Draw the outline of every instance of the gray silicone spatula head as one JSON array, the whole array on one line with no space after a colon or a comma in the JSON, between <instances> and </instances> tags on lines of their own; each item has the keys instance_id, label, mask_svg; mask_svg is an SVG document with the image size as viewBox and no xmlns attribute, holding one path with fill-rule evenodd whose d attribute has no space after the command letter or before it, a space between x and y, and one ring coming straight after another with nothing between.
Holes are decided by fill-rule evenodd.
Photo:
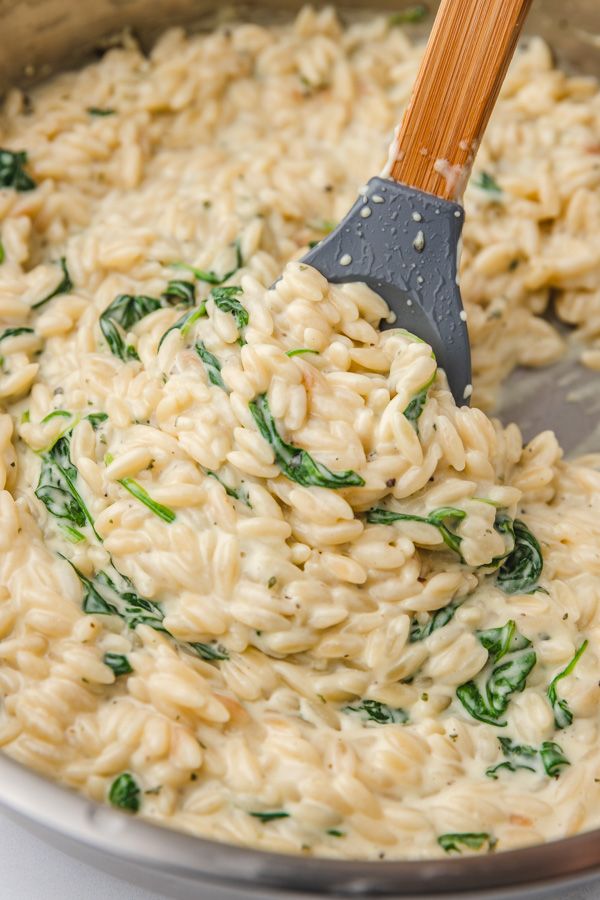
<instances>
[{"instance_id":1,"label":"gray silicone spatula head","mask_svg":"<svg viewBox=\"0 0 600 900\"><path fill-rule=\"evenodd\" d=\"M461 206L388 179L376 177L371 180L348 214L331 234L307 254L303 261L317 269L331 282L363 281L385 300L393 313L393 320L381 324L406 328L431 345L440 366L444 369L455 398L460 405L471 395L471 361L467 327L458 285L457 256L464 215Z\"/></svg>"},{"instance_id":2,"label":"gray silicone spatula head","mask_svg":"<svg viewBox=\"0 0 600 900\"><path fill-rule=\"evenodd\" d=\"M363 281L386 300L394 316L393 327L405 327L431 345L458 404L463 404L471 394L471 365L467 324L458 285L457 265L464 214L459 202L478 146L501 85L531 0L442 0L409 103L389 158L391 178L373 178L338 228L303 258L332 282Z\"/></svg>"}]
</instances>

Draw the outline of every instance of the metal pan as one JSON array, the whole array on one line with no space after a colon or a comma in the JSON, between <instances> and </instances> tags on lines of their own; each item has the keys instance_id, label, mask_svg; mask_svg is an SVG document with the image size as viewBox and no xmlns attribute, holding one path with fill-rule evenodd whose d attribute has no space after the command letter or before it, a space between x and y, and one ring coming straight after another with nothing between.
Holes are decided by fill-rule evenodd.
<instances>
[{"instance_id":1,"label":"metal pan","mask_svg":"<svg viewBox=\"0 0 600 900\"><path fill-rule=\"evenodd\" d=\"M564 895L568 887L600 878L600 831L525 849L481 857L407 862L356 862L303 858L229 846L160 828L95 803L32 772L0 754L0 805L10 817L58 848L106 870L178 900L264 898L362 897L471 899L484 900ZM0 55L0 90L10 84L32 84L55 71L84 63L102 41L125 26L131 26L147 48L164 28L177 23L206 29L225 16L265 22L284 21L302 2L270 0L229 7L203 0L95 0L89 3L74 3L70 0L0 0L3 51ZM563 66L590 74L599 74L598 34L600 30L600 7L597 0L536 0L527 29L548 39ZM566 410L555 389L544 391L546 407L541 407L538 389L522 400L517 414L527 433L533 427L554 427L571 450L583 436L586 416ZM405 1L381 0L375 5L346 1L340 9L343 16L367 17L379 9L397 10ZM548 387L555 381L552 369L537 378ZM517 372L516 383L528 376Z\"/></svg>"}]
</instances>

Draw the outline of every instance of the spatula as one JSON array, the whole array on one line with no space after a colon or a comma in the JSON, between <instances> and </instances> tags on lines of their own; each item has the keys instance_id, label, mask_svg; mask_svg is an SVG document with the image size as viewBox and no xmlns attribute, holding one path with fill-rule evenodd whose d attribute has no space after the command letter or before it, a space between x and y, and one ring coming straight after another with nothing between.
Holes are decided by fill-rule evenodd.
<instances>
[{"instance_id":1,"label":"spatula","mask_svg":"<svg viewBox=\"0 0 600 900\"><path fill-rule=\"evenodd\" d=\"M460 203L477 149L500 89L531 0L442 0L425 52L409 104L392 146L386 177L374 177L365 186L351 210L330 235L309 252L302 260L319 270L331 282L363 281L387 301L395 319L392 326L406 328L430 344L460 406L471 394L471 366L467 323L458 285L458 259L464 211Z\"/></svg>"}]
</instances>

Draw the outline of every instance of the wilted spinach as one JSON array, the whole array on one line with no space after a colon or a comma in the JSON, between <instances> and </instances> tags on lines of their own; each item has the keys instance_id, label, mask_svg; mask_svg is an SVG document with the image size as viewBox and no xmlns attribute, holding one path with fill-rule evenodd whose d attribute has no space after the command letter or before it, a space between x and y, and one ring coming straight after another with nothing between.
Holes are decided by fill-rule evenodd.
<instances>
[{"instance_id":1,"label":"wilted spinach","mask_svg":"<svg viewBox=\"0 0 600 900\"><path fill-rule=\"evenodd\" d=\"M556 728L563 729L572 724L573 719L573 715L566 700L558 698L557 689L558 682L572 673L579 660L587 648L588 644L586 639L581 645L567 666L556 675L552 680L547 690L547 695L553 710Z\"/></svg>"},{"instance_id":2,"label":"wilted spinach","mask_svg":"<svg viewBox=\"0 0 600 900\"><path fill-rule=\"evenodd\" d=\"M282 819L290 817L290 813L283 811L278 811L264 812L254 811L249 813L249 815L260 820L263 823L267 823L275 820Z\"/></svg>"},{"instance_id":3,"label":"wilted spinach","mask_svg":"<svg viewBox=\"0 0 600 900\"><path fill-rule=\"evenodd\" d=\"M139 595L130 579L120 573L112 563L104 570L89 578L82 573L71 561L67 560L78 576L84 589L82 607L85 613L90 614L118 616L132 630L142 623L170 637L182 648L210 662L228 659L229 655L225 647L214 642L208 643L178 641L164 626L164 612L159 604Z\"/></svg>"},{"instance_id":4,"label":"wilted spinach","mask_svg":"<svg viewBox=\"0 0 600 900\"><path fill-rule=\"evenodd\" d=\"M519 769L524 769L534 772L536 771L536 759L539 752L534 748L527 745L514 745L511 739L502 737L498 739L503 753L507 760L488 768L485 773L485 775L497 781L499 770L506 770L513 772Z\"/></svg>"},{"instance_id":5,"label":"wilted spinach","mask_svg":"<svg viewBox=\"0 0 600 900\"><path fill-rule=\"evenodd\" d=\"M477 632L477 637L493 658L493 668L482 690L473 680L460 685L456 692L458 698L468 713L477 720L503 728L507 723L501 719L507 708L512 695L524 689L527 677L536 663L536 653L530 649L531 642L517 631L515 622L510 620L504 627ZM499 665L500 660L507 655L509 659Z\"/></svg>"},{"instance_id":6,"label":"wilted spinach","mask_svg":"<svg viewBox=\"0 0 600 900\"><path fill-rule=\"evenodd\" d=\"M310 354L320 355L320 351L301 347L302 348L297 348L286 351L286 355L291 358L297 356L305 355Z\"/></svg>"},{"instance_id":7,"label":"wilted spinach","mask_svg":"<svg viewBox=\"0 0 600 900\"><path fill-rule=\"evenodd\" d=\"M93 413L89 414L85 417L91 424L95 432L99 428L101 424L108 420L108 415L103 412L98 413Z\"/></svg>"},{"instance_id":8,"label":"wilted spinach","mask_svg":"<svg viewBox=\"0 0 600 900\"><path fill-rule=\"evenodd\" d=\"M350 470L334 473L323 464L318 462L306 451L284 441L279 434L273 417L270 411L266 394L260 394L248 405L260 433L273 449L276 461L282 472L291 480L304 486L317 486L334 489L339 489L352 486L361 486L365 484L363 478L355 472Z\"/></svg>"},{"instance_id":9,"label":"wilted spinach","mask_svg":"<svg viewBox=\"0 0 600 900\"><path fill-rule=\"evenodd\" d=\"M185 307L192 307L195 302L196 292L195 283L185 280L170 280L165 290L160 297L170 303L174 302Z\"/></svg>"},{"instance_id":10,"label":"wilted spinach","mask_svg":"<svg viewBox=\"0 0 600 900\"><path fill-rule=\"evenodd\" d=\"M543 569L543 561L540 544L522 520L516 519L512 524L512 533L514 537L514 548L508 555L499 570L496 579L497 584L506 594L525 593L530 591L536 587ZM501 524L501 528L511 530L504 519Z\"/></svg>"},{"instance_id":11,"label":"wilted spinach","mask_svg":"<svg viewBox=\"0 0 600 900\"><path fill-rule=\"evenodd\" d=\"M165 340L170 333L174 331L180 331L181 335L185 337L195 322L202 317L206 316L206 307L204 301L199 307L190 310L183 314L161 337L157 349L159 350Z\"/></svg>"},{"instance_id":12,"label":"wilted spinach","mask_svg":"<svg viewBox=\"0 0 600 900\"><path fill-rule=\"evenodd\" d=\"M141 791L136 781L130 773L122 773L112 783L109 793L109 800L112 805L124 810L135 813L139 812L140 804L140 797Z\"/></svg>"},{"instance_id":13,"label":"wilted spinach","mask_svg":"<svg viewBox=\"0 0 600 900\"><path fill-rule=\"evenodd\" d=\"M21 326L23 327L8 328L4 330L0 333L0 342L10 338L19 336L23 334L34 334L34 329L30 327Z\"/></svg>"},{"instance_id":14,"label":"wilted spinach","mask_svg":"<svg viewBox=\"0 0 600 900\"><path fill-rule=\"evenodd\" d=\"M240 334L240 341L244 342L242 333L249 322L249 315L246 309L237 298L242 292L242 288L235 286L229 287L216 287L211 290L211 295L217 308L226 313L231 313L233 316Z\"/></svg>"},{"instance_id":15,"label":"wilted spinach","mask_svg":"<svg viewBox=\"0 0 600 900\"><path fill-rule=\"evenodd\" d=\"M79 543L85 539L85 535L75 528L69 525L63 524L59 524L59 527L69 542L75 544Z\"/></svg>"},{"instance_id":16,"label":"wilted spinach","mask_svg":"<svg viewBox=\"0 0 600 900\"><path fill-rule=\"evenodd\" d=\"M56 418L70 419L69 423L53 444L40 453L42 463L39 481L35 493L51 514L60 519L66 520L60 526L70 541L75 543L85 539L77 528L89 524L97 537L92 518L76 487L78 472L70 457L71 432L80 419L65 409L57 409L52 411L41 420L44 424ZM95 430L109 417L104 413L91 413L85 417Z\"/></svg>"},{"instance_id":17,"label":"wilted spinach","mask_svg":"<svg viewBox=\"0 0 600 900\"><path fill-rule=\"evenodd\" d=\"M59 437L51 448L41 454L42 463L38 485L35 494L53 516L66 520L69 525L81 528L89 523L93 527L93 520L76 487L78 472L70 457L70 446L71 436L68 432Z\"/></svg>"},{"instance_id":18,"label":"wilted spinach","mask_svg":"<svg viewBox=\"0 0 600 900\"><path fill-rule=\"evenodd\" d=\"M234 242L235 258L235 264L233 268L221 276L217 275L213 270L203 270L186 263L180 262L171 263L170 267L187 271L191 273L196 280L217 286L224 284L230 278L242 267L244 263L241 251L241 245L239 239Z\"/></svg>"},{"instance_id":19,"label":"wilted spinach","mask_svg":"<svg viewBox=\"0 0 600 900\"><path fill-rule=\"evenodd\" d=\"M82 609L86 614L115 615L121 618L130 629L134 629L140 624L145 624L157 631L169 634L163 625L164 613L160 605L138 595L131 580L119 572L113 564L106 569L89 578L82 573L73 563L69 561L80 580L84 589Z\"/></svg>"},{"instance_id":20,"label":"wilted spinach","mask_svg":"<svg viewBox=\"0 0 600 900\"><path fill-rule=\"evenodd\" d=\"M152 498L142 485L130 477L118 479L118 483L122 485L131 495L143 504L157 516L170 525L176 518L175 512L169 508L159 503Z\"/></svg>"},{"instance_id":21,"label":"wilted spinach","mask_svg":"<svg viewBox=\"0 0 600 900\"><path fill-rule=\"evenodd\" d=\"M558 743L547 741L543 742L539 750L528 745L515 745L510 738L501 737L499 740L502 751L507 761L488 768L485 774L496 781L499 770L506 770L512 772L522 769L534 772L538 771L540 762L546 774L552 777L558 777L561 767L571 765Z\"/></svg>"},{"instance_id":22,"label":"wilted spinach","mask_svg":"<svg viewBox=\"0 0 600 900\"><path fill-rule=\"evenodd\" d=\"M416 430L418 428L417 423L422 413L426 403L429 389L431 382L415 395L404 410L403 414L411 423Z\"/></svg>"},{"instance_id":23,"label":"wilted spinach","mask_svg":"<svg viewBox=\"0 0 600 900\"><path fill-rule=\"evenodd\" d=\"M461 846L475 850L479 850L487 843L488 853L493 850L498 840L488 833L480 832L482 833L448 833L441 835L437 838L438 843L446 853L456 852L462 853Z\"/></svg>"},{"instance_id":24,"label":"wilted spinach","mask_svg":"<svg viewBox=\"0 0 600 900\"><path fill-rule=\"evenodd\" d=\"M409 717L405 710L398 708L393 708L388 705L372 699L363 699L355 705L348 705L342 708L342 712L351 713L358 713L364 720L373 722L380 725L391 724L403 724L407 722Z\"/></svg>"},{"instance_id":25,"label":"wilted spinach","mask_svg":"<svg viewBox=\"0 0 600 900\"><path fill-rule=\"evenodd\" d=\"M111 668L116 676L133 673L133 670L126 655L113 653L104 653L103 660L104 664Z\"/></svg>"},{"instance_id":26,"label":"wilted spinach","mask_svg":"<svg viewBox=\"0 0 600 900\"><path fill-rule=\"evenodd\" d=\"M191 642L188 646L193 649L196 654L203 660L210 662L229 659L229 654L226 648L217 643L209 643Z\"/></svg>"},{"instance_id":27,"label":"wilted spinach","mask_svg":"<svg viewBox=\"0 0 600 900\"><path fill-rule=\"evenodd\" d=\"M213 470L206 469L206 474L219 482L224 489L227 495L243 503L250 508L252 508L247 492L241 487L236 489L231 487Z\"/></svg>"},{"instance_id":28,"label":"wilted spinach","mask_svg":"<svg viewBox=\"0 0 600 900\"><path fill-rule=\"evenodd\" d=\"M198 341L195 346L196 352L204 364L209 381L214 385L228 391L221 375L221 364L217 357L209 351L207 349L202 341Z\"/></svg>"},{"instance_id":29,"label":"wilted spinach","mask_svg":"<svg viewBox=\"0 0 600 900\"><path fill-rule=\"evenodd\" d=\"M424 4L417 4L407 7L391 15L388 19L388 23L391 27L407 24L414 24L420 22L426 18L429 12L428 7Z\"/></svg>"},{"instance_id":30,"label":"wilted spinach","mask_svg":"<svg viewBox=\"0 0 600 900\"><path fill-rule=\"evenodd\" d=\"M502 195L503 191L493 176L486 171L482 171L473 180L474 187L475 186L491 195L498 197Z\"/></svg>"},{"instance_id":31,"label":"wilted spinach","mask_svg":"<svg viewBox=\"0 0 600 900\"><path fill-rule=\"evenodd\" d=\"M446 524L448 520L456 522L465 518L467 514L464 510L451 507L444 507L434 510L426 516L421 516L414 514L400 513L380 508L373 508L367 512L367 522L374 524L381 524L388 525L398 521L414 521L432 525L437 528L444 543L452 550L460 555L460 549L461 537L453 533Z\"/></svg>"},{"instance_id":32,"label":"wilted spinach","mask_svg":"<svg viewBox=\"0 0 600 900\"><path fill-rule=\"evenodd\" d=\"M104 311L100 317L100 327L112 353L125 362L132 360L140 360L137 351L132 345L126 343L126 333L143 318L161 307L160 299L143 295L120 294L115 299Z\"/></svg>"},{"instance_id":33,"label":"wilted spinach","mask_svg":"<svg viewBox=\"0 0 600 900\"><path fill-rule=\"evenodd\" d=\"M531 646L531 642L519 633L513 620L509 620L505 625L501 627L476 631L476 635L482 645L494 657L494 662L498 662L501 658L509 653L521 650Z\"/></svg>"},{"instance_id":34,"label":"wilted spinach","mask_svg":"<svg viewBox=\"0 0 600 900\"><path fill-rule=\"evenodd\" d=\"M24 169L28 159L28 155L26 151L12 151L5 148L0 148L0 188L13 188L19 192L24 192L32 190L37 186L35 182Z\"/></svg>"},{"instance_id":35,"label":"wilted spinach","mask_svg":"<svg viewBox=\"0 0 600 900\"><path fill-rule=\"evenodd\" d=\"M544 769L549 776L554 777L558 777L561 767L570 765L570 763L561 747L555 742L546 741L542 743L540 750L540 755Z\"/></svg>"},{"instance_id":36,"label":"wilted spinach","mask_svg":"<svg viewBox=\"0 0 600 900\"><path fill-rule=\"evenodd\" d=\"M453 602L431 614L424 625L420 625L415 617L411 622L409 638L410 643L421 641L428 637L435 631L443 627L450 622L454 615L460 604Z\"/></svg>"},{"instance_id":37,"label":"wilted spinach","mask_svg":"<svg viewBox=\"0 0 600 900\"><path fill-rule=\"evenodd\" d=\"M67 268L65 257L61 257L59 263L62 273L62 278L56 287L46 296L32 305L32 309L38 309L55 297L61 294L67 294L71 292L74 286Z\"/></svg>"}]
</instances>

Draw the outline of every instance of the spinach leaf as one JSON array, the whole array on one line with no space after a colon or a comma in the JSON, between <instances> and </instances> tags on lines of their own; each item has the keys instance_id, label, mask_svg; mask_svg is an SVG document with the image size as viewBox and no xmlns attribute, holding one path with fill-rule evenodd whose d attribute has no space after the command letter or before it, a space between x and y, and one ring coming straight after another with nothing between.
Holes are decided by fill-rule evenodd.
<instances>
[{"instance_id":1,"label":"spinach leaf","mask_svg":"<svg viewBox=\"0 0 600 900\"><path fill-rule=\"evenodd\" d=\"M408 714L402 708L394 708L375 700L367 699L363 699L356 706L348 705L342 708L342 712L360 714L363 719L382 725L389 724L405 724L408 720Z\"/></svg>"},{"instance_id":2,"label":"spinach leaf","mask_svg":"<svg viewBox=\"0 0 600 900\"><path fill-rule=\"evenodd\" d=\"M546 774L552 777L558 777L561 767L571 765L561 747L556 743L547 741L543 742L539 751L535 748L528 745L516 745L508 738L501 737L499 740L503 753L507 760L487 769L485 775L497 781L499 771L505 769L512 772L522 769L534 772L538 771L538 760L542 765Z\"/></svg>"},{"instance_id":3,"label":"spinach leaf","mask_svg":"<svg viewBox=\"0 0 600 900\"><path fill-rule=\"evenodd\" d=\"M314 460L308 452L284 441L278 433L275 421L271 414L266 394L260 394L248 405L260 433L273 449L276 461L284 475L291 480L304 486L317 486L335 489L353 486L361 486L365 484L364 479L352 470L335 473L328 469L325 465Z\"/></svg>"},{"instance_id":4,"label":"spinach leaf","mask_svg":"<svg viewBox=\"0 0 600 900\"><path fill-rule=\"evenodd\" d=\"M5 148L0 148L0 188L13 188L19 192L24 192L32 190L36 187L35 181L25 172L24 167L27 162L28 156L27 151L12 151Z\"/></svg>"},{"instance_id":5,"label":"spinach leaf","mask_svg":"<svg viewBox=\"0 0 600 900\"><path fill-rule=\"evenodd\" d=\"M531 646L531 642L517 631L515 621L509 620L504 627L476 631L476 635L483 646L494 658L494 662L498 662L502 657L508 653L524 649Z\"/></svg>"},{"instance_id":6,"label":"spinach leaf","mask_svg":"<svg viewBox=\"0 0 600 900\"><path fill-rule=\"evenodd\" d=\"M175 521L177 515L171 509L155 501L141 485L131 477L126 477L118 480L118 483L122 485L131 495L142 503L158 517L169 524Z\"/></svg>"},{"instance_id":7,"label":"spinach leaf","mask_svg":"<svg viewBox=\"0 0 600 900\"><path fill-rule=\"evenodd\" d=\"M62 530L66 537L69 542L75 544L79 543L85 540L85 535L73 527L65 524L59 524L59 528Z\"/></svg>"},{"instance_id":8,"label":"spinach leaf","mask_svg":"<svg viewBox=\"0 0 600 900\"><path fill-rule=\"evenodd\" d=\"M85 417L91 424L95 432L99 428L102 423L108 420L108 415L103 412L98 413L91 413Z\"/></svg>"},{"instance_id":9,"label":"spinach leaf","mask_svg":"<svg viewBox=\"0 0 600 900\"><path fill-rule=\"evenodd\" d=\"M0 265L5 262L6 255L4 246L2 242L0 240Z\"/></svg>"},{"instance_id":10,"label":"spinach leaf","mask_svg":"<svg viewBox=\"0 0 600 900\"><path fill-rule=\"evenodd\" d=\"M505 756L509 758L515 756L524 759L529 759L534 758L537 752L535 748L528 745L515 745L510 738L504 737L499 737L498 739L502 750Z\"/></svg>"},{"instance_id":11,"label":"spinach leaf","mask_svg":"<svg viewBox=\"0 0 600 900\"><path fill-rule=\"evenodd\" d=\"M132 345L126 344L125 338L128 331L143 318L161 307L161 303L159 299L143 295L120 294L115 299L104 311L100 317L100 327L112 353L125 362L140 359L136 350Z\"/></svg>"},{"instance_id":12,"label":"spinach leaf","mask_svg":"<svg viewBox=\"0 0 600 900\"><path fill-rule=\"evenodd\" d=\"M32 305L32 309L38 309L55 297L62 294L67 294L71 292L74 286L68 271L65 257L61 257L59 264L62 271L62 277L56 288L52 290L49 294L34 304Z\"/></svg>"},{"instance_id":13,"label":"spinach leaf","mask_svg":"<svg viewBox=\"0 0 600 900\"><path fill-rule=\"evenodd\" d=\"M563 729L572 724L573 719L573 715L566 700L558 698L557 689L558 682L572 673L579 660L587 648L588 644L586 639L581 645L567 666L556 675L552 680L547 690L547 695L553 710L556 728Z\"/></svg>"},{"instance_id":14,"label":"spinach leaf","mask_svg":"<svg viewBox=\"0 0 600 900\"><path fill-rule=\"evenodd\" d=\"M130 664L128 658L124 654L108 653L104 653L103 660L104 664L111 668L116 676L133 673L133 669Z\"/></svg>"},{"instance_id":15,"label":"spinach leaf","mask_svg":"<svg viewBox=\"0 0 600 900\"><path fill-rule=\"evenodd\" d=\"M202 341L198 341L195 346L195 350L202 361L206 369L209 381L214 385L228 391L221 375L221 364L217 357L209 351L207 349Z\"/></svg>"},{"instance_id":16,"label":"spinach leaf","mask_svg":"<svg viewBox=\"0 0 600 900\"><path fill-rule=\"evenodd\" d=\"M417 434L419 433L418 421L423 411L428 398L428 393L435 380L436 374L435 372L429 380L412 399L402 413L411 423ZM417 338L409 332L405 332L405 335L411 334L411 338ZM433 352L432 357L435 359Z\"/></svg>"},{"instance_id":17,"label":"spinach leaf","mask_svg":"<svg viewBox=\"0 0 600 900\"><path fill-rule=\"evenodd\" d=\"M159 350L167 336L172 332L176 330L180 331L182 336L186 337L193 324L200 318L206 316L206 307L204 301L198 308L192 309L182 315L162 336L159 342L157 350Z\"/></svg>"},{"instance_id":18,"label":"spinach leaf","mask_svg":"<svg viewBox=\"0 0 600 900\"><path fill-rule=\"evenodd\" d=\"M556 742L546 741L541 744L540 755L546 773L552 777L559 777L561 767L570 765L570 763L561 747Z\"/></svg>"},{"instance_id":19,"label":"spinach leaf","mask_svg":"<svg viewBox=\"0 0 600 900\"><path fill-rule=\"evenodd\" d=\"M69 431L75 426L76 422L75 418L72 413L66 410L62 409L56 409L47 414L41 421L43 425L44 424L56 418L66 418L74 420L69 427Z\"/></svg>"},{"instance_id":20,"label":"spinach leaf","mask_svg":"<svg viewBox=\"0 0 600 900\"><path fill-rule=\"evenodd\" d=\"M137 813L140 807L140 797L141 791L136 781L130 773L122 773L112 783L109 793L109 800L112 805L119 808L130 812Z\"/></svg>"},{"instance_id":21,"label":"spinach leaf","mask_svg":"<svg viewBox=\"0 0 600 900\"><path fill-rule=\"evenodd\" d=\"M94 117L105 117L114 115L116 112L116 110L111 108L103 108L91 106L87 108L87 113Z\"/></svg>"},{"instance_id":22,"label":"spinach leaf","mask_svg":"<svg viewBox=\"0 0 600 900\"><path fill-rule=\"evenodd\" d=\"M485 687L485 693L481 692L474 681L467 682L457 688L457 696L465 708L472 716L480 721L500 727L505 727L507 723L500 719L507 709L512 693L520 692L524 689L527 677L536 663L536 655L534 651L529 651L512 659L493 669Z\"/></svg>"},{"instance_id":23,"label":"spinach leaf","mask_svg":"<svg viewBox=\"0 0 600 900\"><path fill-rule=\"evenodd\" d=\"M429 10L425 4L415 4L391 15L388 19L388 24L392 27L407 24L412 24L420 22L428 16Z\"/></svg>"},{"instance_id":24,"label":"spinach leaf","mask_svg":"<svg viewBox=\"0 0 600 900\"><path fill-rule=\"evenodd\" d=\"M82 608L86 614L115 615L121 618L130 629L134 629L140 624L145 624L162 633L169 634L163 625L164 613L159 605L138 595L130 579L120 573L112 563L107 570L99 572L91 578L84 575L72 562L68 560L83 585L84 591Z\"/></svg>"},{"instance_id":25,"label":"spinach leaf","mask_svg":"<svg viewBox=\"0 0 600 900\"><path fill-rule=\"evenodd\" d=\"M460 555L460 549L461 537L453 533L446 524L446 520L460 521L466 517L466 511L451 507L443 507L434 510L425 517L406 513L399 513L381 508L373 508L367 512L367 522L373 524L381 524L388 525L398 521L415 521L435 526L438 530L443 541L450 549Z\"/></svg>"},{"instance_id":26,"label":"spinach leaf","mask_svg":"<svg viewBox=\"0 0 600 900\"><path fill-rule=\"evenodd\" d=\"M140 624L146 625L170 637L183 649L196 655L210 663L230 658L228 652L221 644L178 641L164 626L164 613L160 604L139 595L130 579L120 573L112 563L104 570L89 578L82 573L71 561L67 560L83 585L83 596L82 607L85 614L112 615L121 618L128 628L133 630Z\"/></svg>"},{"instance_id":27,"label":"spinach leaf","mask_svg":"<svg viewBox=\"0 0 600 900\"><path fill-rule=\"evenodd\" d=\"M215 285L221 285L226 279L226 277L221 278L213 270L203 270L182 262L175 262L169 264L171 268L184 270L190 272L199 281Z\"/></svg>"},{"instance_id":28,"label":"spinach leaf","mask_svg":"<svg viewBox=\"0 0 600 900\"><path fill-rule=\"evenodd\" d=\"M438 843L446 853L456 852L462 854L461 845L470 849L479 850L487 843L488 852L492 851L497 843L497 839L488 833L480 832L482 833L448 833L441 835L437 838Z\"/></svg>"},{"instance_id":29,"label":"spinach leaf","mask_svg":"<svg viewBox=\"0 0 600 900\"><path fill-rule=\"evenodd\" d=\"M517 765L509 761L505 761L489 767L485 770L485 775L495 780L498 780L498 772L502 770L506 770L514 773L518 769L528 769L531 771L536 771L533 767Z\"/></svg>"},{"instance_id":30,"label":"spinach leaf","mask_svg":"<svg viewBox=\"0 0 600 900\"><path fill-rule=\"evenodd\" d=\"M497 575L496 583L507 594L525 593L536 587L543 569L543 561L540 544L522 520L514 519L513 530L515 543L514 548L506 558Z\"/></svg>"},{"instance_id":31,"label":"spinach leaf","mask_svg":"<svg viewBox=\"0 0 600 900\"><path fill-rule=\"evenodd\" d=\"M43 503L51 514L60 519L65 519L69 525L81 528L89 523L93 527L93 520L76 487L78 473L70 458L70 446L71 436L68 429L50 448L41 454L42 463L38 485L35 492L36 497Z\"/></svg>"},{"instance_id":32,"label":"spinach leaf","mask_svg":"<svg viewBox=\"0 0 600 900\"><path fill-rule=\"evenodd\" d=\"M160 297L168 302L175 302L187 307L193 307L195 302L196 289L194 283L186 280L170 280L165 290Z\"/></svg>"},{"instance_id":33,"label":"spinach leaf","mask_svg":"<svg viewBox=\"0 0 600 900\"><path fill-rule=\"evenodd\" d=\"M16 337L23 334L34 334L34 329L30 327L17 327L13 328L8 328L1 332L0 333L0 342L1 342L12 337Z\"/></svg>"},{"instance_id":34,"label":"spinach leaf","mask_svg":"<svg viewBox=\"0 0 600 900\"><path fill-rule=\"evenodd\" d=\"M249 324L249 314L237 298L242 292L242 288L235 286L229 287L216 287L211 290L211 295L217 308L223 312L232 314L236 323L240 335L245 327ZM242 342L244 337L241 337Z\"/></svg>"},{"instance_id":35,"label":"spinach leaf","mask_svg":"<svg viewBox=\"0 0 600 900\"><path fill-rule=\"evenodd\" d=\"M241 245L239 239L234 242L235 256L235 264L233 268L222 276L218 276L213 270L203 270L182 262L177 262L169 264L171 268L181 269L190 272L196 280L218 286L223 284L236 273L244 264L241 249Z\"/></svg>"},{"instance_id":36,"label":"spinach leaf","mask_svg":"<svg viewBox=\"0 0 600 900\"><path fill-rule=\"evenodd\" d=\"M435 370L429 381L422 386L422 387L412 399L402 413L412 424L417 434L419 433L418 422L427 401L428 392L435 380L436 373ZM425 343L420 337L404 328L398 330L408 341L419 343ZM432 350L431 357L436 361L435 355Z\"/></svg>"},{"instance_id":37,"label":"spinach leaf","mask_svg":"<svg viewBox=\"0 0 600 900\"><path fill-rule=\"evenodd\" d=\"M197 655L202 659L210 662L220 660L227 660L230 658L227 649L220 644L214 642L210 643L205 643L193 642L188 645L197 653Z\"/></svg>"},{"instance_id":38,"label":"spinach leaf","mask_svg":"<svg viewBox=\"0 0 600 900\"><path fill-rule=\"evenodd\" d=\"M520 769L536 772L536 764L537 750L531 746L525 745L515 745L510 738L501 737L499 740L502 751L507 760L494 766L487 768L485 774L496 781L498 777L497 772L503 769L514 772Z\"/></svg>"},{"instance_id":39,"label":"spinach leaf","mask_svg":"<svg viewBox=\"0 0 600 900\"><path fill-rule=\"evenodd\" d=\"M531 642L517 632L514 621L510 620L503 629L490 629L477 634L480 641L493 657L493 668L482 691L473 679L459 686L456 692L458 698L467 712L477 720L500 727L505 727L507 723L501 719L507 708L512 695L524 689L527 677L536 663L536 653L529 649ZM496 664L508 653L509 659L499 665Z\"/></svg>"},{"instance_id":40,"label":"spinach leaf","mask_svg":"<svg viewBox=\"0 0 600 900\"><path fill-rule=\"evenodd\" d=\"M286 355L291 358L295 356L311 354L320 355L320 351L315 350L308 348L298 348L286 351Z\"/></svg>"},{"instance_id":41,"label":"spinach leaf","mask_svg":"<svg viewBox=\"0 0 600 900\"><path fill-rule=\"evenodd\" d=\"M273 811L271 812L249 812L249 815L260 820L263 823L267 823L274 820L287 818L290 817L290 813L283 811Z\"/></svg>"},{"instance_id":42,"label":"spinach leaf","mask_svg":"<svg viewBox=\"0 0 600 900\"><path fill-rule=\"evenodd\" d=\"M416 618L412 619L410 628L409 641L411 643L417 642L423 640L431 635L436 630L443 627L450 622L459 606L459 603L451 602L447 606L440 609L430 615L426 624L420 625Z\"/></svg>"},{"instance_id":43,"label":"spinach leaf","mask_svg":"<svg viewBox=\"0 0 600 900\"><path fill-rule=\"evenodd\" d=\"M473 179L473 184L480 189L492 195L501 196L503 192L494 177L490 174L484 171L482 171L478 176Z\"/></svg>"},{"instance_id":44,"label":"spinach leaf","mask_svg":"<svg viewBox=\"0 0 600 900\"><path fill-rule=\"evenodd\" d=\"M411 423L417 430L417 423L424 409L427 399L430 383L415 395L404 410L403 414Z\"/></svg>"},{"instance_id":45,"label":"spinach leaf","mask_svg":"<svg viewBox=\"0 0 600 900\"><path fill-rule=\"evenodd\" d=\"M227 495L242 502L251 509L252 507L247 493L242 486L238 489L230 487L214 470L205 469L206 475L213 478L219 482L224 489Z\"/></svg>"},{"instance_id":46,"label":"spinach leaf","mask_svg":"<svg viewBox=\"0 0 600 900\"><path fill-rule=\"evenodd\" d=\"M195 303L195 284L185 280L173 280L168 282L166 289L158 299L144 295L118 295L100 317L100 326L112 352L124 361L140 359L137 352L132 346L125 343L126 332L146 316L162 307L177 304L190 307ZM175 329L181 330L189 320L193 321L205 313L203 304L198 311L192 310L186 313L162 336L159 347L168 333Z\"/></svg>"}]
</instances>

